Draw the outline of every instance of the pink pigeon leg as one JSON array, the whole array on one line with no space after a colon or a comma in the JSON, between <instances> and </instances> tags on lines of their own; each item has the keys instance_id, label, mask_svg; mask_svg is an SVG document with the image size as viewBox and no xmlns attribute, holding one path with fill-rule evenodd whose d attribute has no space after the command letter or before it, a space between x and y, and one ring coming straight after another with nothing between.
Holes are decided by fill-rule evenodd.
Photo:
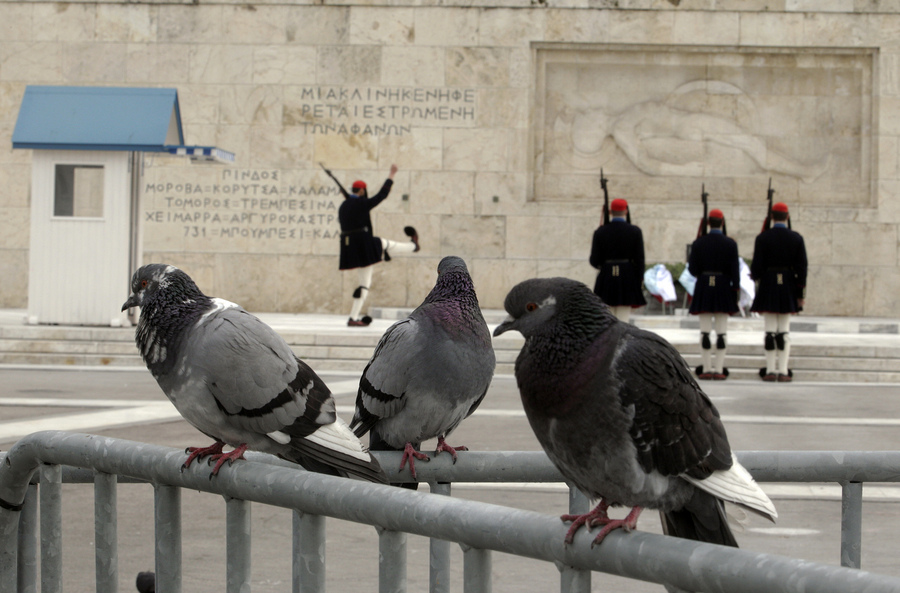
<instances>
[{"instance_id":1,"label":"pink pigeon leg","mask_svg":"<svg viewBox=\"0 0 900 593\"><path fill-rule=\"evenodd\" d=\"M610 505L606 500L601 498L599 504L592 510L585 514L565 514L560 517L563 522L573 522L567 533L564 540L566 544L571 544L578 529L583 525L587 525L589 530L594 526L608 523L612 520L608 517L607 511Z\"/></svg>"},{"instance_id":2,"label":"pink pigeon leg","mask_svg":"<svg viewBox=\"0 0 900 593\"><path fill-rule=\"evenodd\" d=\"M439 437L435 454L436 455L443 451L451 453L453 464L455 464L458 458L457 451L468 451L467 447L463 446L453 447L446 443L443 437Z\"/></svg>"},{"instance_id":3,"label":"pink pigeon leg","mask_svg":"<svg viewBox=\"0 0 900 593\"><path fill-rule=\"evenodd\" d=\"M416 451L409 442L405 445L399 469L402 471L408 460L410 473L413 478L417 478L415 467L415 459L428 462L430 459L426 454Z\"/></svg>"},{"instance_id":4,"label":"pink pigeon leg","mask_svg":"<svg viewBox=\"0 0 900 593\"><path fill-rule=\"evenodd\" d=\"M189 467L192 462L196 459L201 459L208 456L221 454L225 443L217 440L214 444L207 447L188 447L185 452L189 454L189 456L181 467L182 472Z\"/></svg>"},{"instance_id":5,"label":"pink pigeon leg","mask_svg":"<svg viewBox=\"0 0 900 593\"><path fill-rule=\"evenodd\" d=\"M627 532L636 528L638 518L643 510L641 507L635 506L623 520L609 520L595 538L591 545L593 547L600 544L607 535L614 530L620 528Z\"/></svg>"},{"instance_id":6,"label":"pink pigeon leg","mask_svg":"<svg viewBox=\"0 0 900 593\"><path fill-rule=\"evenodd\" d=\"M244 454L249 447L245 444L241 444L240 446L227 453L219 453L211 456L209 461L214 461L216 462L211 473L210 478L217 475L221 467L227 462L231 465L235 460L244 459Z\"/></svg>"}]
</instances>

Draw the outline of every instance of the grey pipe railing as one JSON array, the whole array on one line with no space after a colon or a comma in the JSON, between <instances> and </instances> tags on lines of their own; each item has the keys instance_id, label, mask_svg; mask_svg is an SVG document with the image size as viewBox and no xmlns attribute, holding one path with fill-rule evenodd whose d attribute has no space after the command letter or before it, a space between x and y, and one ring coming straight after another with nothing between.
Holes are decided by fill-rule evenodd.
<instances>
[{"instance_id":1,"label":"grey pipe railing","mask_svg":"<svg viewBox=\"0 0 900 593\"><path fill-rule=\"evenodd\" d=\"M180 487L218 494L240 501L251 501L295 509L302 518L327 516L373 525L389 535L411 533L462 544L464 551L464 578L466 591L489 591L490 549L552 562L575 570L563 572L562 583L584 583L583 571L597 571L700 591L758 592L819 591L823 593L900 591L900 578L639 532L611 534L600 549L590 549L591 534L581 531L571 546L562 544L566 527L554 516L326 476L252 460L229 467L211 482L203 464L180 473L184 452L168 448L87 435L49 432L24 437L0 462L0 591L12 591L19 586L19 567L30 563L18 560L19 541L31 541L35 536L21 531L29 512L25 508L31 479L40 464L51 464L42 469L40 495L52 509L59 491L56 466L70 466L152 482L156 489L158 590L162 592L180 592ZM900 453L793 453L757 452L739 456L760 481L800 481L798 474L815 481L859 482L868 481L897 481ZM418 468L421 480L438 482L465 481L504 482L527 476L527 481L562 481L543 453L462 453L456 466L440 457ZM228 582L241 583L243 549L228 548ZM52 574L47 573L47 589L43 588L44 568L42 564L42 591L56 590ZM236 534L245 520L240 510L235 513ZM396 544L400 539L389 536L381 545ZM61 529L58 523L46 526L49 534ZM395 467L393 457L385 456L385 467ZM55 544L51 537L46 550L52 557ZM45 542L43 510L41 544ZM817 467L804 466L812 460Z\"/></svg>"}]
</instances>

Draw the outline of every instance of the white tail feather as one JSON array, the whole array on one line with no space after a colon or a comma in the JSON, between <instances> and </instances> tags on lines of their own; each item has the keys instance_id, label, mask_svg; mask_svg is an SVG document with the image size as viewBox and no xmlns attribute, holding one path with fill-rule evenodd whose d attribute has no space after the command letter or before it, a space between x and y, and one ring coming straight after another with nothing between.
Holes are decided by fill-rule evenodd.
<instances>
[{"instance_id":1,"label":"white tail feather","mask_svg":"<svg viewBox=\"0 0 900 593\"><path fill-rule=\"evenodd\" d=\"M737 460L732 453L733 465L728 470L716 471L707 478L701 480L685 475L680 476L688 482L722 500L744 506L761 514L774 522L778 515L774 505L767 495L761 489L749 473Z\"/></svg>"},{"instance_id":2,"label":"white tail feather","mask_svg":"<svg viewBox=\"0 0 900 593\"><path fill-rule=\"evenodd\" d=\"M304 438L326 448L343 453L365 462L369 462L371 458L366 447L362 443L353 433L341 418L337 417L335 422L323 426Z\"/></svg>"}]
</instances>

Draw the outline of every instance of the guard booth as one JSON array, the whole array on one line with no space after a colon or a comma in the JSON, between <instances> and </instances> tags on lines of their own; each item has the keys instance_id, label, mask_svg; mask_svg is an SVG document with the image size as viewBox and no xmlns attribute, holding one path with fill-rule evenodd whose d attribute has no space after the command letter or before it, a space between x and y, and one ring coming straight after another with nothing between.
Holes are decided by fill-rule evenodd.
<instances>
[{"instance_id":1,"label":"guard booth","mask_svg":"<svg viewBox=\"0 0 900 593\"><path fill-rule=\"evenodd\" d=\"M234 154L212 147L185 146L176 88L145 88L27 86L13 133L13 149L33 149L31 191L31 220L29 260L28 321L33 324L130 325L126 312L119 311L128 293L131 275L142 263L140 201L143 152L153 152L187 156L195 163L234 163Z\"/></svg>"}]
</instances>

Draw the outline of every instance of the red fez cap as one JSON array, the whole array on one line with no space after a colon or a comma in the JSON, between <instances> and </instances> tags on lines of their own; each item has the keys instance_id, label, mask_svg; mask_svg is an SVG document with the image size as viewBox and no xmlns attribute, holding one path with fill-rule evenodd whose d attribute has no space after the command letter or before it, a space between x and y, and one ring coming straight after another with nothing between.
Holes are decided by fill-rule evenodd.
<instances>
[{"instance_id":1,"label":"red fez cap","mask_svg":"<svg viewBox=\"0 0 900 593\"><path fill-rule=\"evenodd\" d=\"M626 200L619 198L612 200L610 210L614 212L624 212L628 209L628 205Z\"/></svg>"},{"instance_id":2,"label":"red fez cap","mask_svg":"<svg viewBox=\"0 0 900 593\"><path fill-rule=\"evenodd\" d=\"M772 207L772 211L775 212L779 212L788 213L788 207L785 203L779 202L780 203L775 203Z\"/></svg>"},{"instance_id":3,"label":"red fez cap","mask_svg":"<svg viewBox=\"0 0 900 593\"><path fill-rule=\"evenodd\" d=\"M713 209L708 214L709 218L713 218L724 219L724 216L723 212L719 209Z\"/></svg>"},{"instance_id":4,"label":"red fez cap","mask_svg":"<svg viewBox=\"0 0 900 593\"><path fill-rule=\"evenodd\" d=\"M361 189L365 189L367 184L363 181L359 180L353 182L352 187L353 190Z\"/></svg>"}]
</instances>

